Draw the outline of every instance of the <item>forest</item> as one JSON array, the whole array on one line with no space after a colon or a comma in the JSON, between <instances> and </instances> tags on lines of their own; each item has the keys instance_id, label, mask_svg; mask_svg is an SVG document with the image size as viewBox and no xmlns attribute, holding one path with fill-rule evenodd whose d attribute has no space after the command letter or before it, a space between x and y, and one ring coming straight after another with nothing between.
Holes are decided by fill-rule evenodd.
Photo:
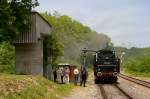
<instances>
[{"instance_id":1,"label":"forest","mask_svg":"<svg viewBox=\"0 0 150 99\"><path fill-rule=\"evenodd\" d=\"M56 61L54 60L54 64L56 62L56 63L60 62L78 65L79 64L81 64L81 58L82 50L85 48L89 49L98 50L104 48L105 48L106 44L112 41L111 40L107 35L106 35L102 33L97 33L97 32L90 29L90 27L86 26L79 22L66 15L62 15L59 13L58 12L50 13L49 14L47 12L42 14L42 15L51 25L52 23L52 28L51 33L52 37L56 38L60 44L61 43L63 45L63 49L62 51L63 55ZM54 58L58 56L59 55L54 55L53 54ZM54 44L56 44L55 41ZM55 52L54 50L53 52Z\"/></svg>"},{"instance_id":2,"label":"forest","mask_svg":"<svg viewBox=\"0 0 150 99\"><path fill-rule=\"evenodd\" d=\"M121 65L124 71L129 74L137 76L150 76L150 60L149 62L150 58L150 47L144 48L139 48L133 47L129 49L128 49L124 47L115 47L116 52L117 50L118 55L122 52L124 52L125 53L122 58L122 63Z\"/></svg>"}]
</instances>

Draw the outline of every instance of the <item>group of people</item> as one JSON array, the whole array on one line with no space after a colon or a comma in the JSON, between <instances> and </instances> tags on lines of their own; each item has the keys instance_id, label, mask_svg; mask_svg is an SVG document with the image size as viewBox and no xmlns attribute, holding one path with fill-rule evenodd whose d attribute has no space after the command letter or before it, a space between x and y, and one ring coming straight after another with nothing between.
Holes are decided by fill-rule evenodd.
<instances>
[{"instance_id":1,"label":"group of people","mask_svg":"<svg viewBox=\"0 0 150 99\"><path fill-rule=\"evenodd\" d=\"M68 67L60 67L58 71L57 70L56 68L53 72L54 78L54 82L58 81L57 80L57 72L59 72L60 76L60 80L62 84L65 83L69 84L69 77L70 71Z\"/></svg>"},{"instance_id":2,"label":"group of people","mask_svg":"<svg viewBox=\"0 0 150 99\"><path fill-rule=\"evenodd\" d=\"M81 68L80 72L78 68L75 68L73 71L74 79L74 83L76 86L78 82L80 82L80 86L84 85L83 86L85 87L86 82L88 74L88 73L85 67ZM69 78L70 71L69 67L60 67L58 71L56 68L53 72L54 78L54 82L56 82L57 78L57 72L59 72L60 77L60 81L62 84L65 83L69 84L70 79Z\"/></svg>"},{"instance_id":3,"label":"group of people","mask_svg":"<svg viewBox=\"0 0 150 99\"><path fill-rule=\"evenodd\" d=\"M88 73L85 67L83 67L79 73L79 71L76 67L74 70L74 82L76 86L79 80L80 81L80 86L84 85L83 86L85 87L86 82L88 74ZM80 78L81 79L79 79L79 78Z\"/></svg>"}]
</instances>

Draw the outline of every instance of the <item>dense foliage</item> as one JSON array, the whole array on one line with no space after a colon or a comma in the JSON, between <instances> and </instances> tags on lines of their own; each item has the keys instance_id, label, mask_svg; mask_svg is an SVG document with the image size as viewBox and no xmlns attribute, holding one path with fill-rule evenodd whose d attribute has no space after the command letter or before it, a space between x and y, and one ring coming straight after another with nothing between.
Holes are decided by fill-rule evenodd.
<instances>
[{"instance_id":1,"label":"dense foliage","mask_svg":"<svg viewBox=\"0 0 150 99\"><path fill-rule=\"evenodd\" d=\"M30 25L29 17L32 8L38 5L38 4L37 0L1 0L0 3L0 42L4 41L8 41L11 42L16 38L19 33L24 32L24 31L29 29L29 23Z\"/></svg>"},{"instance_id":2,"label":"dense foliage","mask_svg":"<svg viewBox=\"0 0 150 99\"><path fill-rule=\"evenodd\" d=\"M80 58L83 47L84 48L94 49L95 50L100 49L105 47L107 43L111 41L109 37L104 34L99 34L96 32L92 30L88 27L73 19L66 15L62 15L57 12L56 12L52 14L48 14L46 13L42 14L43 16L48 22L52 24L52 33L54 37L58 38L58 39L64 46L64 56L62 57L60 62L66 62L72 64L79 64L81 60Z\"/></svg>"},{"instance_id":3,"label":"dense foliage","mask_svg":"<svg viewBox=\"0 0 150 99\"><path fill-rule=\"evenodd\" d=\"M125 66L129 68L133 71L142 72L147 72L147 74L150 70L150 64L149 66L150 62L150 57L148 56L146 57L142 57L138 58L135 60L130 60L133 62L129 63L131 62L127 63L129 62L125 63L128 64ZM136 64L135 66L133 65ZM131 68L131 66L132 66L132 67Z\"/></svg>"},{"instance_id":4,"label":"dense foliage","mask_svg":"<svg viewBox=\"0 0 150 99\"><path fill-rule=\"evenodd\" d=\"M15 53L14 48L11 44L10 46L10 43L6 42L4 42L0 44L0 72L14 73L15 69L15 63L14 65L15 59Z\"/></svg>"},{"instance_id":5,"label":"dense foliage","mask_svg":"<svg viewBox=\"0 0 150 99\"><path fill-rule=\"evenodd\" d=\"M133 47L129 49L121 47L117 47L115 48L118 53L119 56L122 52L126 52L125 53L122 58L122 66L127 73L128 71L128 73L140 76L150 76L150 48L137 48Z\"/></svg>"},{"instance_id":6,"label":"dense foliage","mask_svg":"<svg viewBox=\"0 0 150 99\"><path fill-rule=\"evenodd\" d=\"M43 48L44 52L43 50L44 56L44 61L45 65L47 65L51 63L52 64L58 63L57 62L58 58L63 55L63 48L64 48L62 43L57 40L57 38L55 38L51 35L47 34L44 34L43 37L44 38L43 43Z\"/></svg>"},{"instance_id":7,"label":"dense foliage","mask_svg":"<svg viewBox=\"0 0 150 99\"><path fill-rule=\"evenodd\" d=\"M125 62L124 65L125 71L129 73L138 75L143 76L143 75L146 76L150 76L150 56L140 56L142 57L134 58Z\"/></svg>"}]
</instances>

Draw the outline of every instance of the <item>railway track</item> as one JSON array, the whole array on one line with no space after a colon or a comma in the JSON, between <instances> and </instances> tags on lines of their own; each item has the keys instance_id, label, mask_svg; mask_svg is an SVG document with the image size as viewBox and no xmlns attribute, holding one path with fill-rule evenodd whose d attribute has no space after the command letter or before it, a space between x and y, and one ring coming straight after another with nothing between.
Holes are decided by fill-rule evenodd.
<instances>
[{"instance_id":1,"label":"railway track","mask_svg":"<svg viewBox=\"0 0 150 99\"><path fill-rule=\"evenodd\" d=\"M99 85L101 94L103 98L104 99L108 99L106 92L104 89L102 84Z\"/></svg>"},{"instance_id":2,"label":"railway track","mask_svg":"<svg viewBox=\"0 0 150 99\"><path fill-rule=\"evenodd\" d=\"M120 77L124 79L135 83L141 85L145 87L150 88L150 82L145 81L131 77L125 75L120 73L119 76Z\"/></svg>"},{"instance_id":3,"label":"railway track","mask_svg":"<svg viewBox=\"0 0 150 99\"><path fill-rule=\"evenodd\" d=\"M113 85L119 90L127 97L130 99L133 99L130 95L121 88L116 84Z\"/></svg>"},{"instance_id":4,"label":"railway track","mask_svg":"<svg viewBox=\"0 0 150 99\"><path fill-rule=\"evenodd\" d=\"M101 84L99 85L101 94L103 98L104 99L109 99L107 94L112 94L110 93L106 93L106 91L103 86L103 84ZM121 88L116 84L113 84L113 86L117 88L123 95L124 93L124 97L125 96L129 99L134 99L132 97Z\"/></svg>"}]
</instances>

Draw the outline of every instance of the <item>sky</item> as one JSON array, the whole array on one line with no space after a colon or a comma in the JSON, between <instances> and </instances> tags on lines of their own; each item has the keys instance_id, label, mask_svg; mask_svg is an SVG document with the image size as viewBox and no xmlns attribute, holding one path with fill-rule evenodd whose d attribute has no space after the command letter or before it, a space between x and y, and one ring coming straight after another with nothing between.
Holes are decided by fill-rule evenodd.
<instances>
[{"instance_id":1,"label":"sky","mask_svg":"<svg viewBox=\"0 0 150 99\"><path fill-rule=\"evenodd\" d=\"M150 0L38 0L40 4L41 5L35 8L38 12L46 12L44 11L52 12L57 11L63 15L63 14L68 15L74 19L77 20L85 25L89 26L92 29L98 32L99 33L104 33L110 37L115 45L116 46L122 46L130 48L131 47L150 47Z\"/></svg>"}]
</instances>

